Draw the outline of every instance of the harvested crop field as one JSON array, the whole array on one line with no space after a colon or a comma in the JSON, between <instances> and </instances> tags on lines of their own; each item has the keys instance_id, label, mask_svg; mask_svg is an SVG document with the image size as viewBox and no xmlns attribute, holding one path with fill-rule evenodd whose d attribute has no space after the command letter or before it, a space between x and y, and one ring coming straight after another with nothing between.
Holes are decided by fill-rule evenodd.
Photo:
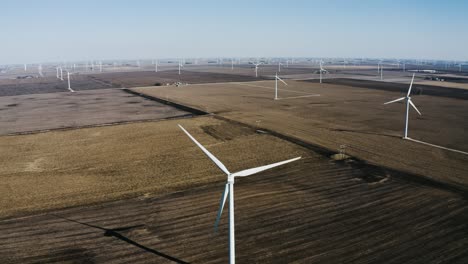
<instances>
[{"instance_id":1,"label":"harvested crop field","mask_svg":"<svg viewBox=\"0 0 468 264\"><path fill-rule=\"evenodd\" d=\"M160 85L171 84L176 82L189 83L191 84L196 83L206 83L229 82L238 82L259 80L254 77L241 75L220 73L208 72L193 72L188 65L186 70L184 68L179 76L178 70L165 70L157 72L151 71L127 72L105 73L93 75L91 77L106 83L110 83L114 86L123 87L152 86L159 82Z\"/></svg>"},{"instance_id":2,"label":"harvested crop field","mask_svg":"<svg viewBox=\"0 0 468 264\"><path fill-rule=\"evenodd\" d=\"M327 80L327 84L334 84L339 85L350 86L356 88L372 89L376 90L396 92L405 93L408 91L409 83L406 84L402 83L393 83L377 81L362 80L350 79L331 79ZM414 84L412 90L412 95L426 95L468 100L468 90L454 88L431 86L430 85ZM312 82L317 83L317 80L309 80Z\"/></svg>"},{"instance_id":3,"label":"harvested crop field","mask_svg":"<svg viewBox=\"0 0 468 264\"><path fill-rule=\"evenodd\" d=\"M211 84L195 85L174 89L166 87L134 89L140 92L158 97L167 97L174 101L217 114L223 117L278 132L311 143L337 151L341 145L346 145L346 153L378 165L408 172L462 189L468 190L468 155L461 154L401 139L404 126L404 104L383 105L384 102L403 96L401 92L356 88L351 86L294 81L289 81L289 86L280 85L279 100L273 100L274 92L274 81L262 81L250 83ZM468 126L468 100L424 95L413 95L413 101L424 114L420 117L413 110L410 115L410 125L409 136L415 139L467 152L468 148L466 133Z\"/></svg>"},{"instance_id":4,"label":"harvested crop field","mask_svg":"<svg viewBox=\"0 0 468 264\"><path fill-rule=\"evenodd\" d=\"M57 93L39 94L0 97L0 135L63 128L72 128L97 125L148 120L157 120L171 118L189 117L193 114L176 108L127 93L119 89L101 89L103 90L82 91L74 93L66 92Z\"/></svg>"},{"instance_id":5,"label":"harvested crop field","mask_svg":"<svg viewBox=\"0 0 468 264\"><path fill-rule=\"evenodd\" d=\"M5 96L10 96L32 94L57 93L58 92L68 92L68 83L66 77L62 81L54 77L27 79L16 80L6 79L0 80L0 97ZM81 75L73 75L71 81L71 86L73 90L78 91L101 89L114 88L112 84L101 81L86 75Z\"/></svg>"},{"instance_id":6,"label":"harvested crop field","mask_svg":"<svg viewBox=\"0 0 468 264\"><path fill-rule=\"evenodd\" d=\"M453 263L466 263L468 259L468 203L465 197L435 188L406 181L389 171L348 162L334 162L327 157L308 151L302 160L275 170L237 180L235 185L236 219L236 255L238 263ZM178 181L183 174L186 183L193 182L185 191L154 197L144 195L138 198L105 203L94 206L54 211L46 214L0 221L2 235L0 253L5 263L49 263L53 262L94 263L228 263L228 247L227 212L223 214L219 232L214 232L213 225L225 178L189 139L181 135L177 149L169 149L165 154L174 157L170 164L179 168L176 174L166 170L167 182ZM221 141L210 136L190 122L188 129L232 169L241 168L234 161L242 158L245 166L258 164L251 152L263 155L275 150L271 143L259 145L258 149L244 150L250 143L243 140L243 155L236 155L240 139ZM115 186L118 176L107 176L107 184ZM155 166L147 168L146 175L154 173ZM150 178L148 182L156 186L156 178ZM196 183L207 180L212 181L195 187ZM287 153L282 142L282 153ZM270 141L272 137L263 135Z\"/></svg>"},{"instance_id":7,"label":"harvested crop field","mask_svg":"<svg viewBox=\"0 0 468 264\"><path fill-rule=\"evenodd\" d=\"M146 194L150 195L168 193L182 189L194 188L220 179L220 172L199 151L178 127L178 123L183 124L190 132L224 160L232 170L236 170L270 163L306 153L294 145L268 135L258 134L252 129L243 128L209 117L139 123L51 132L27 135L0 136L0 161L2 165L0 172L0 218L71 206L83 205Z\"/></svg>"}]
</instances>

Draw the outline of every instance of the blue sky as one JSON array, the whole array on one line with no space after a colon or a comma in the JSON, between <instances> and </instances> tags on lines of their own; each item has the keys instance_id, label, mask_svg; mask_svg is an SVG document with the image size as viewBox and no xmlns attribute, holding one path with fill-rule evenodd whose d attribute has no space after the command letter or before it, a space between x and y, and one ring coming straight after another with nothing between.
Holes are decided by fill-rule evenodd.
<instances>
[{"instance_id":1,"label":"blue sky","mask_svg":"<svg viewBox=\"0 0 468 264\"><path fill-rule=\"evenodd\" d=\"M63 1L3 0L0 4L0 64L11 63L30 63L52 61L98 59L133 59L159 57L228 57L232 56L253 57L273 56L296 57L300 56L446 59L453 60L468 60L468 1L402 1L398 0L390 1L300 1L296 0L282 1L243 1L203 1L135 0L131 1L87 0Z\"/></svg>"}]
</instances>

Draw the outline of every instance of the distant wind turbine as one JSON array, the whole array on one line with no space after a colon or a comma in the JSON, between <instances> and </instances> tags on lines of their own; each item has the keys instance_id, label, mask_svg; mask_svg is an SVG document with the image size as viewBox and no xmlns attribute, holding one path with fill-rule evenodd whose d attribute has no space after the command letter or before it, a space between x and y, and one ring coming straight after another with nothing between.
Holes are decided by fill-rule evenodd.
<instances>
[{"instance_id":1,"label":"distant wind turbine","mask_svg":"<svg viewBox=\"0 0 468 264\"><path fill-rule=\"evenodd\" d=\"M42 64L39 64L38 66L38 70L39 76L43 77Z\"/></svg>"},{"instance_id":2,"label":"distant wind turbine","mask_svg":"<svg viewBox=\"0 0 468 264\"><path fill-rule=\"evenodd\" d=\"M320 83L322 83L322 73L324 73L329 72L323 68L323 62L324 61L320 60L320 71L319 69L320 77Z\"/></svg>"},{"instance_id":3,"label":"distant wind turbine","mask_svg":"<svg viewBox=\"0 0 468 264\"><path fill-rule=\"evenodd\" d=\"M68 71L67 70L68 84L68 90L71 92L75 92L71 87L70 77L71 73Z\"/></svg>"},{"instance_id":4,"label":"distant wind turbine","mask_svg":"<svg viewBox=\"0 0 468 264\"><path fill-rule=\"evenodd\" d=\"M277 74L276 72L275 79L275 96L274 100L277 100L278 98L278 80L285 84L285 85L289 85L281 79Z\"/></svg>"},{"instance_id":5,"label":"distant wind turbine","mask_svg":"<svg viewBox=\"0 0 468 264\"><path fill-rule=\"evenodd\" d=\"M383 80L383 65L381 65L380 70L380 79Z\"/></svg>"},{"instance_id":6,"label":"distant wind turbine","mask_svg":"<svg viewBox=\"0 0 468 264\"><path fill-rule=\"evenodd\" d=\"M184 67L180 61L179 60L178 69L178 73L180 76L181 72L181 66L183 68Z\"/></svg>"},{"instance_id":7,"label":"distant wind turbine","mask_svg":"<svg viewBox=\"0 0 468 264\"><path fill-rule=\"evenodd\" d=\"M406 106L405 128L404 133L404 139L407 139L408 137L408 131L409 111L409 107L410 105L417 111L420 116L421 114L419 110L418 110L412 101L410 95L415 75L413 72L413 76L406 96L384 103L385 105L400 101L405 100Z\"/></svg>"},{"instance_id":8,"label":"distant wind turbine","mask_svg":"<svg viewBox=\"0 0 468 264\"><path fill-rule=\"evenodd\" d=\"M281 65L283 65L280 60L278 63L278 72L281 72Z\"/></svg>"},{"instance_id":9,"label":"distant wind turbine","mask_svg":"<svg viewBox=\"0 0 468 264\"><path fill-rule=\"evenodd\" d=\"M260 62L256 64L254 64L255 68L255 77L258 77L258 69L259 65L263 64Z\"/></svg>"},{"instance_id":10,"label":"distant wind turbine","mask_svg":"<svg viewBox=\"0 0 468 264\"><path fill-rule=\"evenodd\" d=\"M218 226L224 207L226 201L229 195L229 264L235 264L235 233L234 229L235 225L234 210L234 183L235 177L243 177L252 175L269 169L289 163L300 159L302 157L299 157L288 160L254 168L248 169L233 173L230 172L223 163L219 160L186 131L181 125L178 125L185 134L217 165L227 176L227 181L220 203L219 209L215 223L215 230L217 231Z\"/></svg>"}]
</instances>

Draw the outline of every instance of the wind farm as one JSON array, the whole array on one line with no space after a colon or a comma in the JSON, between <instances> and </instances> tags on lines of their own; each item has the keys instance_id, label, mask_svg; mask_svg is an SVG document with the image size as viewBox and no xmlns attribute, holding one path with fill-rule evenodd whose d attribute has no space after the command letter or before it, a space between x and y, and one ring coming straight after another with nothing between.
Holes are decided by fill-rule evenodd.
<instances>
[{"instance_id":1,"label":"wind farm","mask_svg":"<svg viewBox=\"0 0 468 264\"><path fill-rule=\"evenodd\" d=\"M51 6L58 13L48 15L57 18L69 14L65 23L41 29L41 36L29 33L39 39L32 54L18 41L0 51L0 173L0 255L3 263L407 263L468 263L468 139L468 59L456 52L457 46L439 51L436 38L422 48L420 40L424 29L412 32L414 43L402 46L398 41L406 36L407 25L397 19L390 27L379 27L377 36L371 23L361 23L370 15L354 9L361 16L331 13L325 9L312 18L309 12L325 7L338 8L330 3L300 4L301 9L289 9L289 3L277 3L285 12L255 3L217 9L146 3L141 7L120 3L110 6L95 2L96 7L107 11L78 16L90 4L85 2ZM382 9L372 3L373 10L394 14L394 4ZM47 42L47 37L59 32L61 41ZM336 21L327 24L323 13ZM416 9L415 15L426 14L427 10ZM25 17L14 7L10 12ZM83 37L86 41L77 40L73 34ZM47 25L47 17L38 20Z\"/></svg>"}]
</instances>

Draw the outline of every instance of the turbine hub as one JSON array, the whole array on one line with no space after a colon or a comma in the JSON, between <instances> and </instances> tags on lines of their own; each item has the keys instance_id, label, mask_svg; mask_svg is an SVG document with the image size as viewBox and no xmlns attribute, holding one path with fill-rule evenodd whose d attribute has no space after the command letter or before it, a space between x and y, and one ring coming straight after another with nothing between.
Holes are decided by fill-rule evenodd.
<instances>
[{"instance_id":1,"label":"turbine hub","mask_svg":"<svg viewBox=\"0 0 468 264\"><path fill-rule=\"evenodd\" d=\"M234 182L234 178L233 175L232 177L230 173L228 176L228 182L229 184L233 184Z\"/></svg>"}]
</instances>

